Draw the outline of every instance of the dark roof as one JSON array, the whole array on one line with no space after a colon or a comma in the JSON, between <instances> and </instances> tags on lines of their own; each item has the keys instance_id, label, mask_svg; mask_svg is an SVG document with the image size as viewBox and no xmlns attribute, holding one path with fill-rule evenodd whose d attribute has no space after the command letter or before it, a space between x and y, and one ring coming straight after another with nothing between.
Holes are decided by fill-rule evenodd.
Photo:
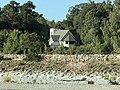
<instances>
[{"instance_id":1,"label":"dark roof","mask_svg":"<svg viewBox=\"0 0 120 90\"><path fill-rule=\"evenodd\" d=\"M53 35L51 36L53 41L59 41L60 35Z\"/></svg>"},{"instance_id":2,"label":"dark roof","mask_svg":"<svg viewBox=\"0 0 120 90\"><path fill-rule=\"evenodd\" d=\"M73 35L69 30L56 30L54 34L55 35L51 35L52 40L55 41L76 41L75 37Z\"/></svg>"},{"instance_id":3,"label":"dark roof","mask_svg":"<svg viewBox=\"0 0 120 90\"><path fill-rule=\"evenodd\" d=\"M60 37L59 36L59 41L61 41L65 35L70 31L68 30L57 30L55 33L55 35L59 35Z\"/></svg>"},{"instance_id":4,"label":"dark roof","mask_svg":"<svg viewBox=\"0 0 120 90\"><path fill-rule=\"evenodd\" d=\"M64 39L64 41L76 41L74 37L70 32Z\"/></svg>"}]
</instances>

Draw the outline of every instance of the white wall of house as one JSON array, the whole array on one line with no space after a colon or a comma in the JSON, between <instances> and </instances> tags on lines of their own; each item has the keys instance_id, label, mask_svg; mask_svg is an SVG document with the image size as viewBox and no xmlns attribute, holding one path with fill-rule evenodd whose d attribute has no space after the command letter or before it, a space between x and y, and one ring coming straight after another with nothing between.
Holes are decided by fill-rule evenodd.
<instances>
[{"instance_id":1,"label":"white wall of house","mask_svg":"<svg viewBox=\"0 0 120 90\"><path fill-rule=\"evenodd\" d=\"M57 47L61 44L57 41L55 41L51 40L49 43L49 44L52 48Z\"/></svg>"},{"instance_id":2,"label":"white wall of house","mask_svg":"<svg viewBox=\"0 0 120 90\"><path fill-rule=\"evenodd\" d=\"M52 45L57 46L59 46L60 45L58 41L54 41L52 44Z\"/></svg>"},{"instance_id":3,"label":"white wall of house","mask_svg":"<svg viewBox=\"0 0 120 90\"><path fill-rule=\"evenodd\" d=\"M55 35L55 33L58 29L59 30L61 29L50 28L50 38L51 36L51 35Z\"/></svg>"},{"instance_id":4,"label":"white wall of house","mask_svg":"<svg viewBox=\"0 0 120 90\"><path fill-rule=\"evenodd\" d=\"M53 47L57 47L61 45L63 45L65 47L75 46L76 45L75 42L72 44L70 44L70 42L65 43L67 42L65 41L56 41L50 40L49 43L50 46Z\"/></svg>"},{"instance_id":5,"label":"white wall of house","mask_svg":"<svg viewBox=\"0 0 120 90\"><path fill-rule=\"evenodd\" d=\"M51 28L50 31L50 37L49 44L52 48L57 47L61 45L63 45L65 47L75 46L76 44L77 43L73 43L67 42L66 44L66 41L53 41L51 36L56 34L54 33L58 30L61 30L59 29Z\"/></svg>"},{"instance_id":6,"label":"white wall of house","mask_svg":"<svg viewBox=\"0 0 120 90\"><path fill-rule=\"evenodd\" d=\"M53 42L52 38L50 38L49 43L50 46Z\"/></svg>"},{"instance_id":7,"label":"white wall of house","mask_svg":"<svg viewBox=\"0 0 120 90\"><path fill-rule=\"evenodd\" d=\"M58 47L59 46L59 42L57 41L53 41L51 37L51 36L55 34L56 30L57 29L51 28L50 31L50 36L49 45L53 48L54 47Z\"/></svg>"},{"instance_id":8,"label":"white wall of house","mask_svg":"<svg viewBox=\"0 0 120 90\"><path fill-rule=\"evenodd\" d=\"M63 44L65 47L75 46L76 45L75 42L73 41L75 43L70 43L69 41L66 42L65 40Z\"/></svg>"},{"instance_id":9,"label":"white wall of house","mask_svg":"<svg viewBox=\"0 0 120 90\"><path fill-rule=\"evenodd\" d=\"M63 44L65 47L69 47L69 44L66 43L66 41L64 41Z\"/></svg>"},{"instance_id":10,"label":"white wall of house","mask_svg":"<svg viewBox=\"0 0 120 90\"><path fill-rule=\"evenodd\" d=\"M56 30L54 28L50 28L50 38L52 34L53 36Z\"/></svg>"},{"instance_id":11,"label":"white wall of house","mask_svg":"<svg viewBox=\"0 0 120 90\"><path fill-rule=\"evenodd\" d=\"M63 41L59 41L60 45L63 45Z\"/></svg>"}]
</instances>

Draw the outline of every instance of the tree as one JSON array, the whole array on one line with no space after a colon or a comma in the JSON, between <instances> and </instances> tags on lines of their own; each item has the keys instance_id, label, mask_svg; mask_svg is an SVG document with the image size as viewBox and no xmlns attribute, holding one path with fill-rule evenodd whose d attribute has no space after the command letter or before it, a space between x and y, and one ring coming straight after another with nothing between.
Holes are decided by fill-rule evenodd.
<instances>
[{"instance_id":1,"label":"tree","mask_svg":"<svg viewBox=\"0 0 120 90\"><path fill-rule=\"evenodd\" d=\"M25 33L20 35L20 45L22 52L24 52L25 55L26 53L26 60L39 60L39 58L40 60L39 55L42 51L41 51L43 47L43 45L41 41L39 36L35 33L28 34L30 33L26 32Z\"/></svg>"},{"instance_id":2,"label":"tree","mask_svg":"<svg viewBox=\"0 0 120 90\"><path fill-rule=\"evenodd\" d=\"M21 33L21 32L17 30L13 30L13 32L12 30L8 37L6 41L3 46L3 51L4 53L13 54L13 53L16 54L20 52L19 40L19 36Z\"/></svg>"},{"instance_id":3,"label":"tree","mask_svg":"<svg viewBox=\"0 0 120 90\"><path fill-rule=\"evenodd\" d=\"M102 29L104 41L104 43L102 47L103 47L103 51L101 52L107 53L111 53L113 51L113 47L111 41L110 37L111 39L111 34L109 29L110 25L110 22L109 21L105 19L104 22L104 27Z\"/></svg>"},{"instance_id":4,"label":"tree","mask_svg":"<svg viewBox=\"0 0 120 90\"><path fill-rule=\"evenodd\" d=\"M38 34L40 36L41 40L42 43L46 44L48 43L47 41L49 38L49 25L47 24L47 20L44 18L42 14L38 14L40 13L34 11L35 7L35 6L32 1L28 1L22 5L19 4L21 3L16 3L18 2L12 0L11 2L10 0L10 3L4 6L0 11L0 30L11 30L18 29L20 31L29 31L27 32L32 33L34 32Z\"/></svg>"},{"instance_id":5,"label":"tree","mask_svg":"<svg viewBox=\"0 0 120 90\"><path fill-rule=\"evenodd\" d=\"M118 34L120 27L120 1L119 0L115 0L115 4L114 2L115 5L112 12L110 14L110 20L109 18L110 26L111 40L111 42L113 46L114 52L116 52L116 51L120 46L120 41L119 36L120 38L119 32Z\"/></svg>"},{"instance_id":6,"label":"tree","mask_svg":"<svg viewBox=\"0 0 120 90\"><path fill-rule=\"evenodd\" d=\"M9 35L10 31L8 30L1 30L0 33L0 52L3 52L3 46L7 39Z\"/></svg>"},{"instance_id":7,"label":"tree","mask_svg":"<svg viewBox=\"0 0 120 90\"><path fill-rule=\"evenodd\" d=\"M10 3L4 6L2 9L0 15L1 13L0 18L0 23L2 27L0 28L3 29L17 29L21 27L18 27L22 24L20 22L20 18L19 14L20 10L19 11L20 4L15 1L10 1Z\"/></svg>"},{"instance_id":8,"label":"tree","mask_svg":"<svg viewBox=\"0 0 120 90\"><path fill-rule=\"evenodd\" d=\"M33 5L33 2L29 1L28 2L23 4L20 8L20 12L21 10L20 15L22 20L21 24L22 22L22 26L24 30L31 31L31 29L32 29L30 25L31 25L32 21L34 21L36 17L36 15L37 15L39 14L35 14L37 13L32 10L35 9L35 5Z\"/></svg>"},{"instance_id":9,"label":"tree","mask_svg":"<svg viewBox=\"0 0 120 90\"><path fill-rule=\"evenodd\" d=\"M20 47L22 51L24 54L28 54L30 51L34 52L41 53L41 51L43 47L42 43L40 39L39 35L35 34L37 33L32 33L24 32L24 33L20 35Z\"/></svg>"}]
</instances>

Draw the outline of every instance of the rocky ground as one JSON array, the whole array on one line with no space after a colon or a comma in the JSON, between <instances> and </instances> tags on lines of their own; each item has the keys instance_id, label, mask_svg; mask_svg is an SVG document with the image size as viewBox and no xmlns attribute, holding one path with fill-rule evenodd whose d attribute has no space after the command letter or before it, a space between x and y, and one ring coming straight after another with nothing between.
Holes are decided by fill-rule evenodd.
<instances>
[{"instance_id":1,"label":"rocky ground","mask_svg":"<svg viewBox=\"0 0 120 90\"><path fill-rule=\"evenodd\" d=\"M120 84L120 60L118 59L112 59L106 58L106 59L102 56L105 59L93 59L89 58L88 60L74 60L77 58L72 56L71 58L69 57L68 59L63 57L59 59L58 57L50 58L52 57L43 58L39 61L27 61L19 59L20 60L13 58L15 59L9 60L1 60L0 63L0 82L6 82L25 83L47 83L63 83L76 82L82 84ZM68 60L69 59L71 60Z\"/></svg>"},{"instance_id":2,"label":"rocky ground","mask_svg":"<svg viewBox=\"0 0 120 90\"><path fill-rule=\"evenodd\" d=\"M73 83L59 84L23 84L9 83L0 83L0 89L3 90L120 90L120 86L118 85L119 86L113 85L81 85L78 83Z\"/></svg>"},{"instance_id":3,"label":"rocky ground","mask_svg":"<svg viewBox=\"0 0 120 90\"><path fill-rule=\"evenodd\" d=\"M3 72L17 71L24 72L29 72L33 73L37 71L37 72L46 71L44 72L51 71L55 71L66 72L66 73L68 72L78 74L85 74L83 73L94 74L92 73L102 75L106 74L110 74L119 76L120 74L120 60L95 60L79 61L74 60L72 61L66 60L46 59L42 59L39 61L33 61L17 60L1 60L0 63L0 71Z\"/></svg>"},{"instance_id":4,"label":"rocky ground","mask_svg":"<svg viewBox=\"0 0 120 90\"><path fill-rule=\"evenodd\" d=\"M39 61L34 61L16 60L1 60L0 63L0 72L1 70L0 77L0 81L2 82L6 82L25 83L38 83L36 84L45 83L63 83L76 82L82 84L89 84L90 81L90 84L111 84L109 83L116 84L120 84L120 61L118 60L97 60L79 61L57 60L51 59L53 60L47 59L43 59Z\"/></svg>"}]
</instances>

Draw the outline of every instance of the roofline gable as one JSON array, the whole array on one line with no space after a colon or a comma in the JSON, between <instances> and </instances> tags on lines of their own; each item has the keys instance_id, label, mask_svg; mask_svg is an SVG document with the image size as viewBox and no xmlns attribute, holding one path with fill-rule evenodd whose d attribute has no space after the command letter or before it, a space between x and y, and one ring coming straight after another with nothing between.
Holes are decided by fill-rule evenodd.
<instances>
[{"instance_id":1,"label":"roofline gable","mask_svg":"<svg viewBox=\"0 0 120 90\"><path fill-rule=\"evenodd\" d=\"M62 40L66 38L64 37L67 37L67 34L70 34L75 40L76 42L76 39L70 31L68 31L60 41L64 41Z\"/></svg>"}]
</instances>

